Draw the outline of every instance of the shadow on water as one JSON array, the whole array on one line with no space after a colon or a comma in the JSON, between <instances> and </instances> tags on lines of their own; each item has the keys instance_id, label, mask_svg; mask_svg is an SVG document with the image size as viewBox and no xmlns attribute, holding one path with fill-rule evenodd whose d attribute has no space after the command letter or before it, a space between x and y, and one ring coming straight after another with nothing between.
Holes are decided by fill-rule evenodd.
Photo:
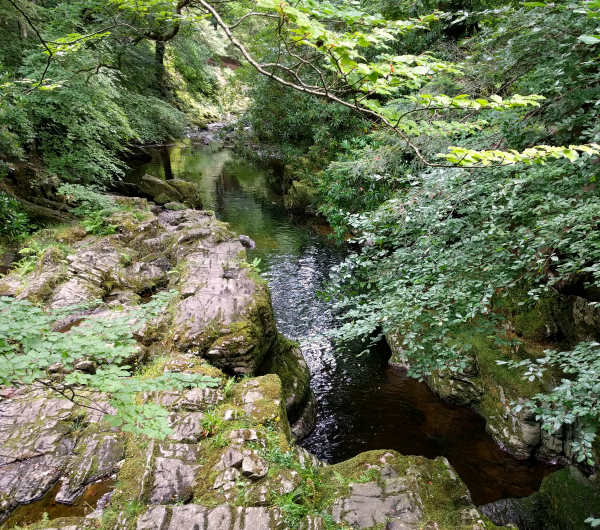
<instances>
[{"instance_id":1,"label":"shadow on water","mask_svg":"<svg viewBox=\"0 0 600 530\"><path fill-rule=\"evenodd\" d=\"M204 146L187 139L181 145L168 148L170 163L165 172L164 151L154 150L152 161L134 170L129 178L134 182L146 173L164 178L169 171L176 178L198 182L206 209L214 209L218 218L229 223L235 232L248 235L257 242L257 248L248 252L250 261L259 257L262 274L270 286L278 329L287 336L300 342L312 375L312 385L319 404L318 422L315 431L300 444L331 464L342 461L368 450L393 449L407 455L420 455L431 458L442 455L447 457L469 488L476 505L504 498L529 495L538 489L542 478L558 468L533 460L519 461L500 449L485 431L485 421L471 410L443 403L426 385L406 376L405 372L388 364L389 350L384 344L367 356L357 357L362 348L350 349L334 355L331 343L321 335L337 324L330 303L317 296L327 279L330 268L343 260L347 250L334 245L326 238L327 228L314 220L296 219L286 212L272 171L255 166L216 145Z\"/></svg>"}]
</instances>

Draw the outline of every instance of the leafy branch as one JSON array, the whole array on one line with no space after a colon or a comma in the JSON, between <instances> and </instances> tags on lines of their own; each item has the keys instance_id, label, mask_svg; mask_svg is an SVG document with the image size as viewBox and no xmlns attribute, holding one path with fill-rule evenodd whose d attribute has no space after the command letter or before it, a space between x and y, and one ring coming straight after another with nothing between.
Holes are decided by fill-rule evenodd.
<instances>
[{"instance_id":1,"label":"leafy branch","mask_svg":"<svg viewBox=\"0 0 600 530\"><path fill-rule=\"evenodd\" d=\"M125 431L157 437L165 437L170 431L167 420L167 411L155 404L138 404L135 399L137 393L197 387L202 388L218 386L218 379L200 375L166 373L152 379L142 380L132 377L130 361L139 351L132 333L146 325L162 311L173 293L160 293L150 302L137 308L128 309L121 314L89 316L77 326L65 333L52 330L57 322L82 308L75 307L58 311L46 312L26 301L19 301L6 297L0 297L0 385L16 387L39 385L81 406L104 413L107 421ZM79 371L75 368L84 359L95 368L86 372ZM106 398L106 405L99 403L98 391Z\"/></svg>"}]
</instances>

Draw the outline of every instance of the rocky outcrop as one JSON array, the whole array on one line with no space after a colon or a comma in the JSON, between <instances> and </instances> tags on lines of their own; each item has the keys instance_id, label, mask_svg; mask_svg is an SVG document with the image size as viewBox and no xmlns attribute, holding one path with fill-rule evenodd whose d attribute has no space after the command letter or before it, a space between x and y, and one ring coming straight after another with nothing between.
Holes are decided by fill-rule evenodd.
<instances>
[{"instance_id":1,"label":"rocky outcrop","mask_svg":"<svg viewBox=\"0 0 600 530\"><path fill-rule=\"evenodd\" d=\"M268 287L245 261L245 251L238 237L230 232L227 225L216 220L212 212L191 210L148 212L143 201L138 201L141 211L115 213L109 222L117 226L117 234L104 237L87 236L67 240L71 245L52 246L56 235L52 230L43 231L38 247L46 249L37 262L35 269L27 274L17 270L0 279L0 292L57 309L98 301L100 305L77 313L56 325L56 331L67 331L90 315L107 320L126 313L158 289L173 288L177 293L169 308L134 334L139 343L139 353L134 362L142 362L156 356L170 356L169 371L185 371L198 364L199 357L230 374L255 375L263 365L284 376L289 390L283 399L273 398L277 405L287 405L293 418L298 419L311 402L308 368L296 344L278 337ZM27 409L25 396L2 402L6 409L0 409L0 421L11 427L0 440L4 448L15 446L14 466L10 460L0 470L0 487L5 503L0 509L5 517L15 506L37 500L60 478L62 485L56 501L72 503L88 484L111 473L123 455L122 441L113 430L92 426L87 416L73 411L73 404L65 400L51 407L43 399L33 402L32 411L43 410L28 420L19 418ZM158 401L172 410L173 444L197 444L204 434L203 415L207 407L217 407L224 397L205 389L158 396ZM186 500L192 494L198 469L193 449L161 446L161 455L156 457L158 475L165 478L156 487L148 502L157 503L166 502L172 497ZM243 413L251 416L264 410L271 398L251 386L240 397ZM251 480L261 478L261 461L252 455L246 455L238 472ZM75 364L75 370L93 372L97 367L90 361L83 359ZM85 435L71 436L68 431L74 423L85 425ZM315 407L309 415L304 414L304 431L311 430ZM287 426L287 410L277 414ZM60 375L60 366L48 370ZM173 459L166 455L173 451L179 456Z\"/></svg>"},{"instance_id":2,"label":"rocky outcrop","mask_svg":"<svg viewBox=\"0 0 600 530\"><path fill-rule=\"evenodd\" d=\"M98 456L98 470L107 468L106 463L120 457L125 459L118 465L117 486L101 518L101 527L119 530L248 530L354 528L418 529L423 528L482 530L495 527L473 506L467 489L445 459L428 460L421 457L406 457L392 451L372 451L333 466L326 466L305 450L296 447L291 441L281 381L273 374L237 382L232 387L199 391L156 393L145 397L170 409L173 432L167 440L151 440L121 436L121 453L106 450ZM78 529L96 528L99 521L90 516L41 522L37 528ZM96 466L72 457L73 464L62 464L61 470L80 469L68 484L71 491ZM196 357L173 358L165 370L179 364L191 370L207 369ZM47 444L49 454L59 454L58 447L61 442L72 447L77 436L69 429L52 448ZM54 409L61 418L67 419L82 412L72 405L66 408L54 405ZM92 447L99 438L82 434L81 446ZM7 401L15 407L21 398ZM54 480L66 471L55 471ZM23 482L28 484L32 481L27 475ZM90 456L98 451L86 451Z\"/></svg>"},{"instance_id":3,"label":"rocky outcrop","mask_svg":"<svg viewBox=\"0 0 600 530\"><path fill-rule=\"evenodd\" d=\"M577 530L591 527L584 521L589 517L600 518L600 492L595 475L588 479L575 466L569 466L565 469L557 472L544 479L539 491L525 498L517 499L505 499L481 506L482 512L497 525L515 525L521 530Z\"/></svg>"},{"instance_id":4,"label":"rocky outcrop","mask_svg":"<svg viewBox=\"0 0 600 530\"><path fill-rule=\"evenodd\" d=\"M56 330L69 333L73 325L85 326L89 315L107 320L126 313L161 288L177 291L168 308L136 333L139 352L131 362L148 363L150 373L172 372L206 374L221 380L219 388L178 390L139 394L135 402L156 403L166 408L172 433L163 441L120 433L101 421L109 411L104 395L89 396L94 409L84 408L36 389L29 393L9 391L0 394L0 519L5 519L17 505L33 503L56 486L56 502L72 503L94 482L114 475L117 485L106 508L89 516L39 523L38 528L134 530L202 529L207 530L320 529L328 527L395 528L483 528L486 522L472 504L467 489L446 461L403 456L391 451L374 451L334 466L326 466L292 442L311 430L316 408L307 366L297 345L277 333L267 286L246 262L242 242L208 211L157 209L155 214L142 210L116 213L108 221L117 227L117 233L106 237L85 236L40 257L35 270L20 277L19 270L0 280L0 289L12 289L16 297L31 299L50 308L63 308L74 303L101 301L55 325ZM89 359L81 359L74 364L74 369L88 373L98 369ZM47 271L53 271L43 288L31 288ZM49 366L49 377L61 377L63 366ZM55 235L49 230L39 248L49 246ZM227 381L227 374L262 375Z\"/></svg>"},{"instance_id":5,"label":"rocky outcrop","mask_svg":"<svg viewBox=\"0 0 600 530\"><path fill-rule=\"evenodd\" d=\"M104 408L108 414L112 410L99 398L95 410L81 408L66 399L60 399L42 390L30 392L18 392L12 397L5 397L0 404L0 493L0 520L4 520L18 505L27 504L39 499L60 479L64 482L55 500L69 505L81 495L87 486L102 478L108 477L117 471L125 455L123 438L116 430L101 422Z\"/></svg>"}]
</instances>

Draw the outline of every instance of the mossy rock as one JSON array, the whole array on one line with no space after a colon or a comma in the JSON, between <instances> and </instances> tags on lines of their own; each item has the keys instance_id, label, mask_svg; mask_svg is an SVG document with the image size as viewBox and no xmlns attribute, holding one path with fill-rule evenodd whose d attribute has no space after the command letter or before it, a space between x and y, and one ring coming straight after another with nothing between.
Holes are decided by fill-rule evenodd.
<instances>
[{"instance_id":1,"label":"mossy rock","mask_svg":"<svg viewBox=\"0 0 600 530\"><path fill-rule=\"evenodd\" d=\"M161 205L170 202L182 202L182 197L175 187L172 186L164 180L154 176L146 174L141 178L139 186L140 190L145 194L153 198L154 202Z\"/></svg>"},{"instance_id":2,"label":"mossy rock","mask_svg":"<svg viewBox=\"0 0 600 530\"><path fill-rule=\"evenodd\" d=\"M305 181L296 181L295 179L292 183L287 195L284 196L284 201L286 209L300 211L310 211L310 208L316 196L315 188L310 186L310 184Z\"/></svg>"},{"instance_id":3,"label":"mossy rock","mask_svg":"<svg viewBox=\"0 0 600 530\"><path fill-rule=\"evenodd\" d=\"M77 225L75 226L63 227L55 229L56 239L58 241L61 243L70 244L80 241L85 238L88 234L86 230L81 226Z\"/></svg>"},{"instance_id":4,"label":"mossy rock","mask_svg":"<svg viewBox=\"0 0 600 530\"><path fill-rule=\"evenodd\" d=\"M185 210L189 207L184 204L177 202L170 202L165 204L164 203L164 208L168 210L177 211Z\"/></svg>"},{"instance_id":5,"label":"mossy rock","mask_svg":"<svg viewBox=\"0 0 600 530\"><path fill-rule=\"evenodd\" d=\"M168 180L168 184L177 190L181 196L184 203L195 209L202 209L202 201L198 184L177 179Z\"/></svg>"},{"instance_id":6,"label":"mossy rock","mask_svg":"<svg viewBox=\"0 0 600 530\"><path fill-rule=\"evenodd\" d=\"M600 490L594 476L591 480L587 478L574 466L569 466L564 469L551 474L543 480L539 491L525 498L519 499L507 499L498 501L482 506L482 510L495 524L513 524L523 529L530 530L583 530L591 527L584 521L589 517L600 518Z\"/></svg>"},{"instance_id":7,"label":"mossy rock","mask_svg":"<svg viewBox=\"0 0 600 530\"><path fill-rule=\"evenodd\" d=\"M273 347L267 354L257 374L265 374L274 373L281 379L285 400L288 418L291 423L295 422L299 417L310 396L310 372L297 343L287 339L282 335L278 333L277 339Z\"/></svg>"}]
</instances>

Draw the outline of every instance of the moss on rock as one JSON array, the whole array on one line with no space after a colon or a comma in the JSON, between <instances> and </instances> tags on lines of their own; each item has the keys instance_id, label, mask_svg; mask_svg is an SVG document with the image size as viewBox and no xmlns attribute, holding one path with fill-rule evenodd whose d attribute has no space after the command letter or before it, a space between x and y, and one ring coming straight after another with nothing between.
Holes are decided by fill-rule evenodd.
<instances>
[{"instance_id":1,"label":"moss on rock","mask_svg":"<svg viewBox=\"0 0 600 530\"><path fill-rule=\"evenodd\" d=\"M293 180L287 195L284 196L284 201L286 209L308 212L316 196L316 192L313 185L305 181L301 181Z\"/></svg>"},{"instance_id":2,"label":"moss on rock","mask_svg":"<svg viewBox=\"0 0 600 530\"><path fill-rule=\"evenodd\" d=\"M600 518L600 491L595 476L590 479L586 478L575 466L569 466L564 469L551 474L543 480L539 491L525 498L519 499L505 499L482 506L482 511L491 519L498 524L512 524L528 530L579 530L591 527L584 521L589 517Z\"/></svg>"}]
</instances>

